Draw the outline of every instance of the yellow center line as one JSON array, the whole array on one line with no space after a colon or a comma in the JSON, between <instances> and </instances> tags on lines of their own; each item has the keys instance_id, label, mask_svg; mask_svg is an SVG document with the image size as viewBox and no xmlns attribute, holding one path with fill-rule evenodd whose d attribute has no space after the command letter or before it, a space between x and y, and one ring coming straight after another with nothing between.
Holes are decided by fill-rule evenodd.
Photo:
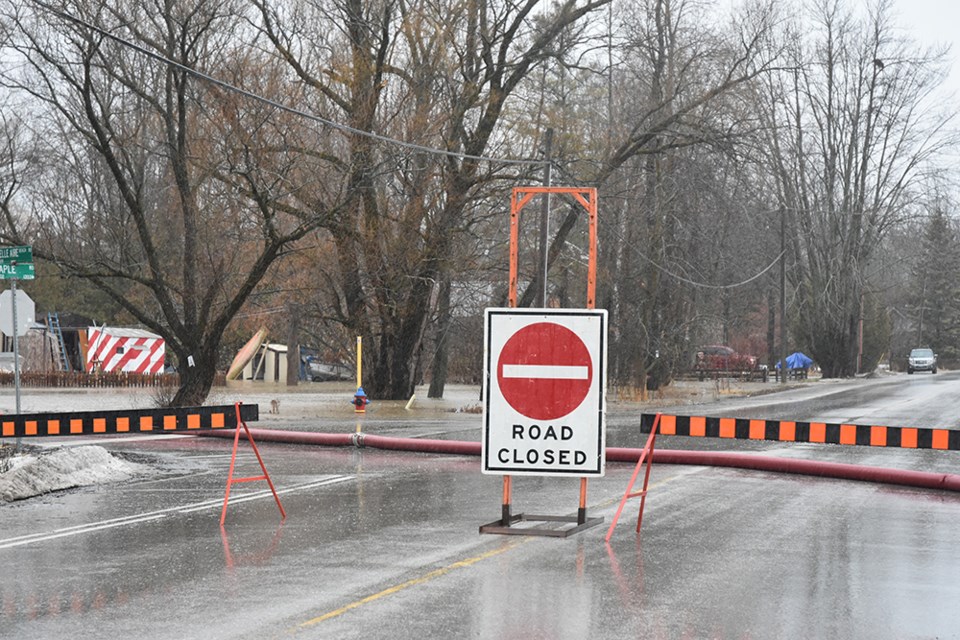
<instances>
[{"instance_id":1,"label":"yellow center line","mask_svg":"<svg viewBox=\"0 0 960 640\"><path fill-rule=\"evenodd\" d=\"M310 619L299 624L291 631L307 628L344 614L352 610L412 587L424 584L458 569L469 567L475 564L513 549L520 545L531 541L536 538L525 538L520 540L507 543L500 547L470 558L455 562L447 566L429 572L423 575L390 587L317 617ZM648 485L648 489L660 486L678 477L674 476ZM618 502L620 497L600 502L595 508L609 506Z\"/></svg>"},{"instance_id":2,"label":"yellow center line","mask_svg":"<svg viewBox=\"0 0 960 640\"><path fill-rule=\"evenodd\" d=\"M465 568L510 550L530 540L525 539L510 543L471 558L455 562L445 567L440 568L368 596L322 615L301 623L295 628L300 629L312 626L341 615L347 612L385 597L399 592L408 588L426 583L458 569Z\"/></svg>"}]
</instances>

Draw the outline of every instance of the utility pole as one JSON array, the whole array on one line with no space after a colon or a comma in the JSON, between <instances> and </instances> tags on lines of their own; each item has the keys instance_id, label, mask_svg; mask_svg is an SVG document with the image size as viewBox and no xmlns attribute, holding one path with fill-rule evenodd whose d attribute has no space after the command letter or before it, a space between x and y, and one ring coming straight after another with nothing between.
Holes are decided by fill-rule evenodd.
<instances>
[{"instance_id":1,"label":"utility pole","mask_svg":"<svg viewBox=\"0 0 960 640\"><path fill-rule=\"evenodd\" d=\"M550 205L550 193L544 194L543 207L541 213L539 232L539 257L538 274L541 286L537 294L536 305L541 308L545 307L547 303L548 244ZM552 151L553 129L549 128L545 131L544 148L545 165L544 176L544 187L552 187Z\"/></svg>"},{"instance_id":2,"label":"utility pole","mask_svg":"<svg viewBox=\"0 0 960 640\"><path fill-rule=\"evenodd\" d=\"M290 387L298 385L300 376L301 360L300 353L300 309L299 305L291 301L287 301L286 306L286 311L288 315L287 334L287 355L286 378L286 386Z\"/></svg>"},{"instance_id":3,"label":"utility pole","mask_svg":"<svg viewBox=\"0 0 960 640\"><path fill-rule=\"evenodd\" d=\"M862 373L863 337L864 315L864 295L861 290L860 296L858 334L858 351L856 373L858 375Z\"/></svg>"},{"instance_id":4,"label":"utility pole","mask_svg":"<svg viewBox=\"0 0 960 640\"><path fill-rule=\"evenodd\" d=\"M785 313L786 309L785 296L785 259L786 255L785 246L785 225L786 209L781 206L780 245L781 250L780 261L780 366L779 376L781 384L786 384L787 373L786 352L786 318Z\"/></svg>"}]
</instances>

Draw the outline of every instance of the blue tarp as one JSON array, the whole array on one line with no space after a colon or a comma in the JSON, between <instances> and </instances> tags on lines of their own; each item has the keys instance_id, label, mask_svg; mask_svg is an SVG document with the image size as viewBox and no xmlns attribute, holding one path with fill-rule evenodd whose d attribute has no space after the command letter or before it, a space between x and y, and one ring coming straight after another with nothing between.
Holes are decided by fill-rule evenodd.
<instances>
[{"instance_id":1,"label":"blue tarp","mask_svg":"<svg viewBox=\"0 0 960 640\"><path fill-rule=\"evenodd\" d=\"M813 365L813 360L801 352L795 352L786 358L787 365L789 369L807 369ZM778 361L775 368L779 369L782 364Z\"/></svg>"}]
</instances>

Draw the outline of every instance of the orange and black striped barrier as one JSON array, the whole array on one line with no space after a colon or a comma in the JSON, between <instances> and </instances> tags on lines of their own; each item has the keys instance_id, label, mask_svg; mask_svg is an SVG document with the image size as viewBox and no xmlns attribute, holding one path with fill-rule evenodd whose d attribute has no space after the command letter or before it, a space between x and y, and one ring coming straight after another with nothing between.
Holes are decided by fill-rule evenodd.
<instances>
[{"instance_id":1,"label":"orange and black striped barrier","mask_svg":"<svg viewBox=\"0 0 960 640\"><path fill-rule=\"evenodd\" d=\"M237 407L233 405L183 408L20 414L0 416L0 437L25 437L146 433L168 433L174 431L196 431L216 429L234 429L237 425ZM239 417L245 421L257 421L259 417L259 404L241 404L239 408Z\"/></svg>"},{"instance_id":2,"label":"orange and black striped barrier","mask_svg":"<svg viewBox=\"0 0 960 640\"><path fill-rule=\"evenodd\" d=\"M660 435L680 435L684 436L791 442L944 450L960 450L960 430L937 428L897 427L840 423L812 422L694 416L661 415L659 429ZM649 433L655 420L655 414L641 414L641 432Z\"/></svg>"}]
</instances>

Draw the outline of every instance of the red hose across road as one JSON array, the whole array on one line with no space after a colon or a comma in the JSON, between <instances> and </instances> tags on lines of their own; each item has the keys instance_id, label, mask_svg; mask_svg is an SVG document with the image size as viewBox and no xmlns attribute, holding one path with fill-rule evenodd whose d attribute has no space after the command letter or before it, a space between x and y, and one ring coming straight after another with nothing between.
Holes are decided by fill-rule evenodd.
<instances>
[{"instance_id":1,"label":"red hose across road","mask_svg":"<svg viewBox=\"0 0 960 640\"><path fill-rule=\"evenodd\" d=\"M654 449L653 463L716 466L854 480L960 492L960 475L873 467L851 464L775 457L744 453ZM332 446L355 446L379 449L480 456L482 445L478 442L389 437L365 434L341 434L287 431L264 429L248 429L255 441ZM607 447L607 461L636 463L643 449L635 448L611 448ZM234 438L234 430L198 431L198 435Z\"/></svg>"}]
</instances>

